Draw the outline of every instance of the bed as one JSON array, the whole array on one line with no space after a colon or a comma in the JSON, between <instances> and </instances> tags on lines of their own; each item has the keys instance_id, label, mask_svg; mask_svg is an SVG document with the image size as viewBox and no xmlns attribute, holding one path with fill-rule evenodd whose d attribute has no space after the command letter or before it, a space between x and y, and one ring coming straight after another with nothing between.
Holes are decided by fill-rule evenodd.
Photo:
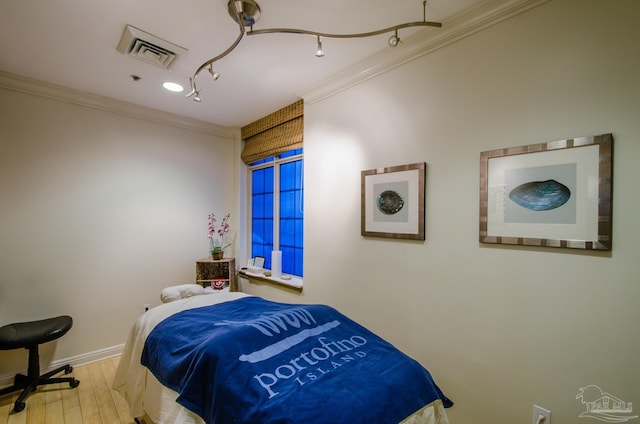
<instances>
[{"instance_id":1,"label":"bed","mask_svg":"<svg viewBox=\"0 0 640 424\"><path fill-rule=\"evenodd\" d=\"M454 405L441 391L426 369L382 339L332 308L324 305L301 305L277 303L239 292L221 292L176 300L151 309L140 317L132 327L115 375L113 388L122 394L137 422L146 424L183 423L203 424L236 423L343 423L396 422L422 424L448 424L445 408Z\"/></svg>"}]
</instances>

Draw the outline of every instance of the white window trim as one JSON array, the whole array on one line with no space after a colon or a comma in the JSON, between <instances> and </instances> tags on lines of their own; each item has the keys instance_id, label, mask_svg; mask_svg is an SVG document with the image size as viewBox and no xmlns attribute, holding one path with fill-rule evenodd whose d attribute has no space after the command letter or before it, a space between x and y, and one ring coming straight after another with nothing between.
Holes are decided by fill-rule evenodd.
<instances>
[{"instance_id":1,"label":"white window trim","mask_svg":"<svg viewBox=\"0 0 640 424\"><path fill-rule=\"evenodd\" d=\"M251 258L252 242L252 217L253 211L251 206L252 202L252 171L270 167L274 168L274 225L273 244L275 249L280 247L280 213L279 206L280 202L275 200L280 198L280 165L286 163L304 159L304 153L282 158L274 158L274 160L253 166L247 165L247 173L246 171L247 185L246 197L247 205L247 248L247 258ZM244 276L248 278L254 277L262 281L268 281L300 289L303 287L303 278L292 274L282 274L286 277L290 277L290 279L275 278L263 274L270 269L249 268L243 271Z\"/></svg>"}]
</instances>

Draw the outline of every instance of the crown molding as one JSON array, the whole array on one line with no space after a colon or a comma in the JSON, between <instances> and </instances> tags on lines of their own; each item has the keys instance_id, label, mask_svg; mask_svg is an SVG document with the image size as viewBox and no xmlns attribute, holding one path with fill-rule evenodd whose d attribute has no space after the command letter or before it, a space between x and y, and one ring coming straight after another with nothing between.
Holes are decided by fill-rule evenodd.
<instances>
[{"instance_id":1,"label":"crown molding","mask_svg":"<svg viewBox=\"0 0 640 424\"><path fill-rule=\"evenodd\" d=\"M195 131L233 140L238 140L238 129L226 127L162 111L80 91L10 73L0 70L0 88L55 100L135 118Z\"/></svg>"},{"instance_id":2,"label":"crown molding","mask_svg":"<svg viewBox=\"0 0 640 424\"><path fill-rule=\"evenodd\" d=\"M444 21L441 28L429 28L403 40L402 48L396 49L385 49L325 79L297 94L304 99L305 103L310 104L318 102L391 70L499 23L550 1L551 0L487 0Z\"/></svg>"}]
</instances>

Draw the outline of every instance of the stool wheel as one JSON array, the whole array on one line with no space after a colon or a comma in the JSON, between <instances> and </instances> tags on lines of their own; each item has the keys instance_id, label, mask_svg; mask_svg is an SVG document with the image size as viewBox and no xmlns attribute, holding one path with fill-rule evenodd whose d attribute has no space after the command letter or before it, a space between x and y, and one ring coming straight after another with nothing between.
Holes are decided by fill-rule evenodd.
<instances>
[{"instance_id":1,"label":"stool wheel","mask_svg":"<svg viewBox=\"0 0 640 424\"><path fill-rule=\"evenodd\" d=\"M64 369L64 373L67 374L71 373L73 371L73 367L70 365L69 365Z\"/></svg>"},{"instance_id":2,"label":"stool wheel","mask_svg":"<svg viewBox=\"0 0 640 424\"><path fill-rule=\"evenodd\" d=\"M70 382L70 386L71 388L75 388L79 386L80 382L79 380L75 379L74 380Z\"/></svg>"},{"instance_id":3,"label":"stool wheel","mask_svg":"<svg viewBox=\"0 0 640 424\"><path fill-rule=\"evenodd\" d=\"M15 402L14 408L15 412L20 412L25 409L26 403L24 402Z\"/></svg>"}]
</instances>

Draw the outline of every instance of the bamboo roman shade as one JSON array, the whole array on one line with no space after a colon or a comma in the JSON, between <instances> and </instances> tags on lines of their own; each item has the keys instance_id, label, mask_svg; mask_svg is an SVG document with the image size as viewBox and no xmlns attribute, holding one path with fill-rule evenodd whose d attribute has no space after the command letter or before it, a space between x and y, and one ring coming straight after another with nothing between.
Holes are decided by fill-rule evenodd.
<instances>
[{"instance_id":1,"label":"bamboo roman shade","mask_svg":"<svg viewBox=\"0 0 640 424\"><path fill-rule=\"evenodd\" d=\"M247 164L294 149L302 148L303 144L304 117L303 110L303 100L298 101L275 112L248 125L241 128L241 137L245 141L245 145L241 155L243 162Z\"/></svg>"}]
</instances>

